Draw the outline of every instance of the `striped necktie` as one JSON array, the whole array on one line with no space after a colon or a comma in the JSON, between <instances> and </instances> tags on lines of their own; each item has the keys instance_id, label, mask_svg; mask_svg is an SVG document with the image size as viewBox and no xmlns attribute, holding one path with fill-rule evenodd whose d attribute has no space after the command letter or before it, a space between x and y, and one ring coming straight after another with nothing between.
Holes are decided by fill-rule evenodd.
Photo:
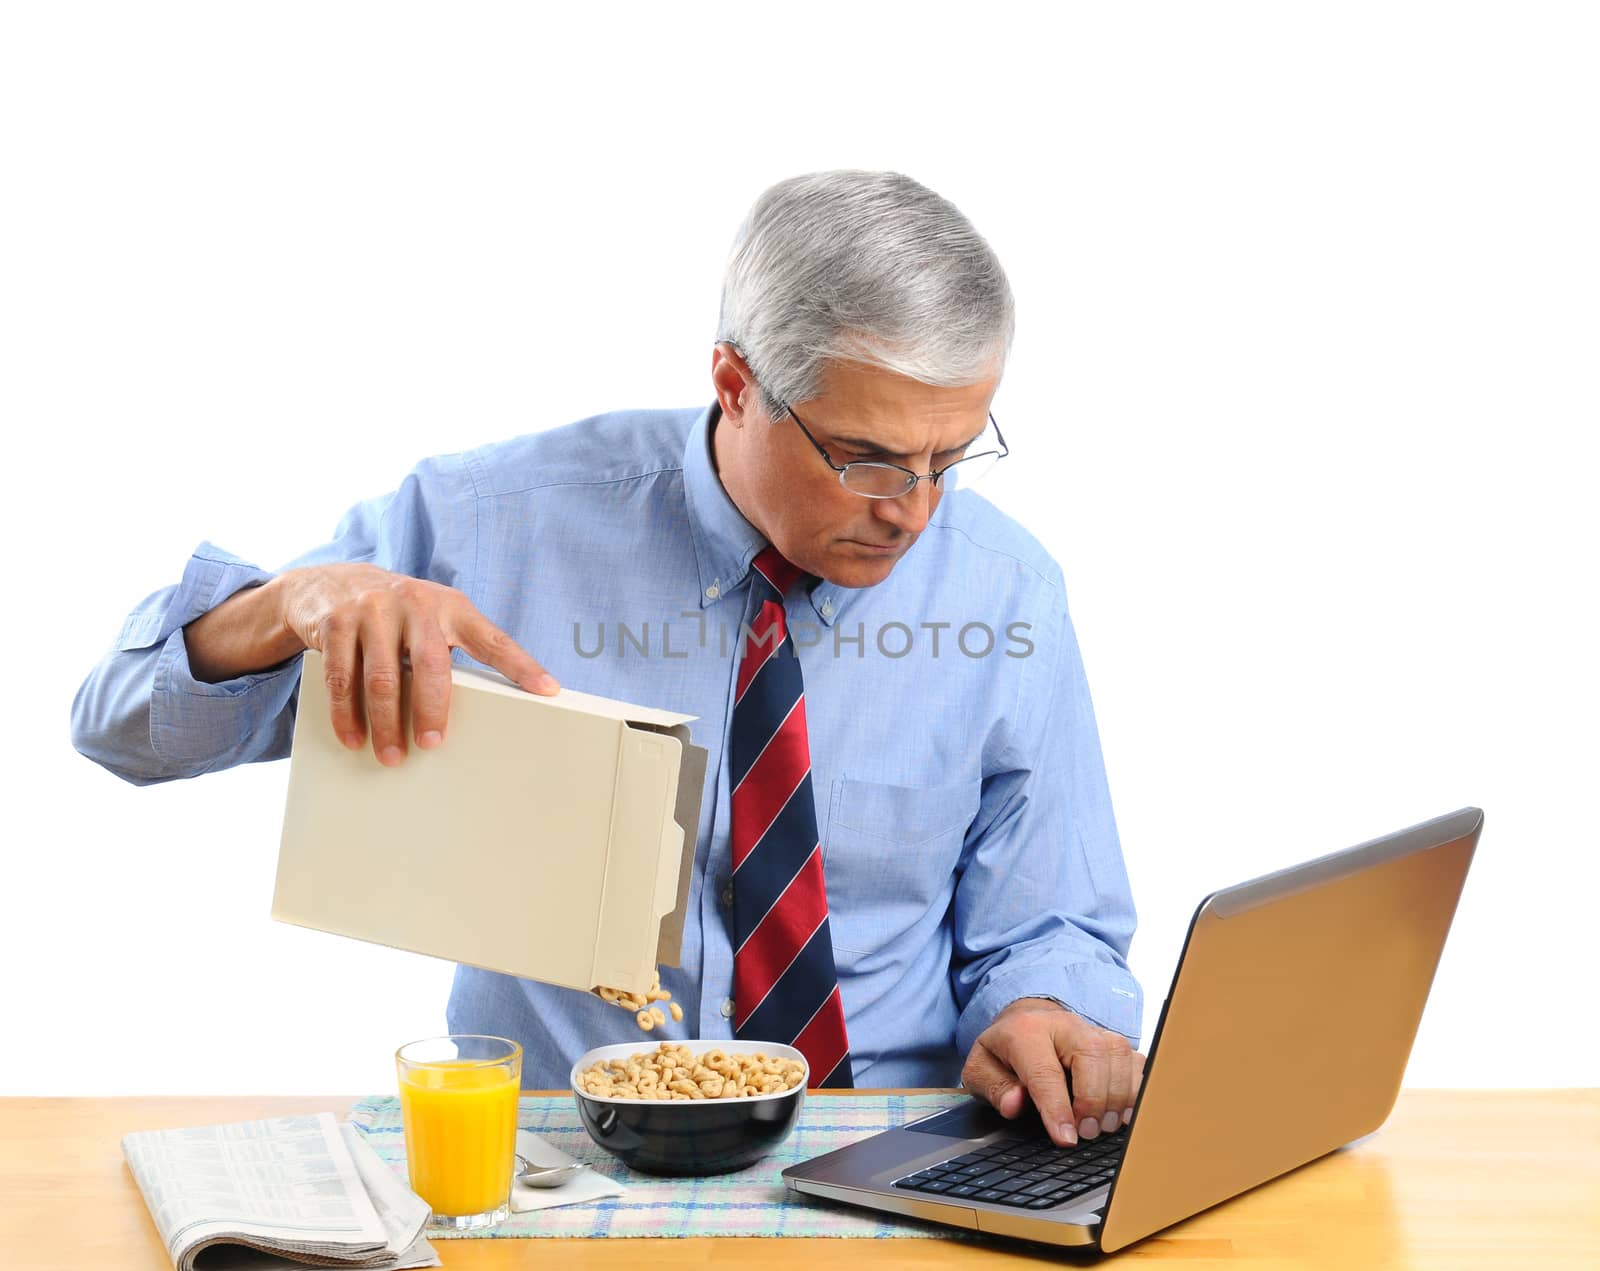
<instances>
[{"instance_id":1,"label":"striped necktie","mask_svg":"<svg viewBox=\"0 0 1600 1271\"><path fill-rule=\"evenodd\" d=\"M770 546L755 558L751 578L759 604L741 653L729 750L732 815L735 1033L740 1038L792 1044L807 1056L812 1086L853 1086L844 1015L836 976L812 784L800 662L787 633L783 597L802 573Z\"/></svg>"}]
</instances>

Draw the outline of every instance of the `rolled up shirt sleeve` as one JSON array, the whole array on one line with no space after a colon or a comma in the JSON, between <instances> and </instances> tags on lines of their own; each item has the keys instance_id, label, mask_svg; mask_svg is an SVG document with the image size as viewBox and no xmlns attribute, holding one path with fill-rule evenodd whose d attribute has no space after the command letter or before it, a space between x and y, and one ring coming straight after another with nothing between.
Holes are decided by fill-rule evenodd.
<instances>
[{"instance_id":1,"label":"rolled up shirt sleeve","mask_svg":"<svg viewBox=\"0 0 1600 1271\"><path fill-rule=\"evenodd\" d=\"M78 689L71 711L71 741L80 752L128 782L145 785L287 756L292 740L300 658L218 683L199 682L192 673L183 628L245 588L261 585L276 576L207 542L200 545L187 563L180 582L153 593L128 616L115 643ZM396 572L463 587L477 545L473 476L460 456L448 456L419 465L395 492L355 505L341 522L332 540L284 565L283 570L314 564L367 561Z\"/></svg>"},{"instance_id":2,"label":"rolled up shirt sleeve","mask_svg":"<svg viewBox=\"0 0 1600 1271\"><path fill-rule=\"evenodd\" d=\"M1049 643L1040 640L1024 678L1015 730L984 783L980 809L965 847L954 901L952 983L960 1013L956 1040L963 1056L1006 1005L1022 997L1051 998L1097 1026L1119 1033L1137 1046L1142 1018L1142 991L1125 962L1137 919L1113 815L1089 690L1072 624L1062 600Z\"/></svg>"}]
</instances>

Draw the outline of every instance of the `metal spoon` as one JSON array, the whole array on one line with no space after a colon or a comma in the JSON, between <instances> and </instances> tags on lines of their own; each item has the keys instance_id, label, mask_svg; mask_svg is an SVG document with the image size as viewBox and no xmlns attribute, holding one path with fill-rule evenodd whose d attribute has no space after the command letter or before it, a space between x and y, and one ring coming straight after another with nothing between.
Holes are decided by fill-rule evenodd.
<instances>
[{"instance_id":1,"label":"metal spoon","mask_svg":"<svg viewBox=\"0 0 1600 1271\"><path fill-rule=\"evenodd\" d=\"M563 1185L587 1167L581 1163L553 1166L536 1166L518 1152L515 1157L518 1165L517 1181L534 1188L554 1188Z\"/></svg>"}]
</instances>

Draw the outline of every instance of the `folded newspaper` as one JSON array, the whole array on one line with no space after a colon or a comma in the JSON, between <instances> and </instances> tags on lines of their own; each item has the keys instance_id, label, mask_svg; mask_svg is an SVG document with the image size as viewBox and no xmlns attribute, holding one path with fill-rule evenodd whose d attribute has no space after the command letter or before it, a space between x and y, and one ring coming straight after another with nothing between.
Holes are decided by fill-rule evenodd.
<instances>
[{"instance_id":1,"label":"folded newspaper","mask_svg":"<svg viewBox=\"0 0 1600 1271\"><path fill-rule=\"evenodd\" d=\"M309 1266L395 1269L442 1265L422 1233L431 1211L375 1154L359 1131L324 1112L186 1129L129 1133L121 1140L125 1158L178 1271L252 1271Z\"/></svg>"}]
</instances>

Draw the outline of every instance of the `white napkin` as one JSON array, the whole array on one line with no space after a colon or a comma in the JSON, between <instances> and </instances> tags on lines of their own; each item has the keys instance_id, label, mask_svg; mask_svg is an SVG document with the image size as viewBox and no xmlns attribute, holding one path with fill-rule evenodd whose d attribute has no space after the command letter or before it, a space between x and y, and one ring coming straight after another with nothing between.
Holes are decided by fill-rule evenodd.
<instances>
[{"instance_id":1,"label":"white napkin","mask_svg":"<svg viewBox=\"0 0 1600 1271\"><path fill-rule=\"evenodd\" d=\"M511 1207L514 1212L527 1212L591 1201L608 1196L620 1196L625 1194L627 1187L592 1169L584 1169L561 1187L538 1189L513 1181ZM538 1166L552 1166L576 1163L576 1159L533 1133L518 1129L516 1136L516 1150L532 1164Z\"/></svg>"}]
</instances>

